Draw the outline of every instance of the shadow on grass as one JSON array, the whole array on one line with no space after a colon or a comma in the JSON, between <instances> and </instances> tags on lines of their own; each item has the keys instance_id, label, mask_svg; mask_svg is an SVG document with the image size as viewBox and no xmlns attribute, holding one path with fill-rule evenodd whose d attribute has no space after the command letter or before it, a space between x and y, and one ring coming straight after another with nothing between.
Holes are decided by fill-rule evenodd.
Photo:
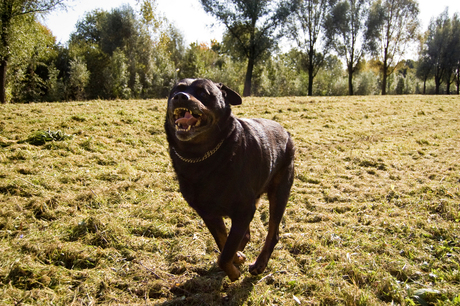
<instances>
[{"instance_id":1,"label":"shadow on grass","mask_svg":"<svg viewBox=\"0 0 460 306\"><path fill-rule=\"evenodd\" d=\"M173 299L160 305L164 306L187 305L187 306L200 305L212 306L216 305L226 305L230 306L243 305L250 295L254 288L254 284L257 282L258 278L251 276L246 276L243 280L239 280L235 283L229 283L224 272L211 269L207 275L198 276L174 287L169 290L174 295Z\"/></svg>"}]
</instances>

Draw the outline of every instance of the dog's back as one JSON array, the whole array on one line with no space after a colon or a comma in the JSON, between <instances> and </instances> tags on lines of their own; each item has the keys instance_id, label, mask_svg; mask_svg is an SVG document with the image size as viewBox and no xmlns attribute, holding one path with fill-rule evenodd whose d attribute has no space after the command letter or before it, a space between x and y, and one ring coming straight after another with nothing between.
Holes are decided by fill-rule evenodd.
<instances>
[{"instance_id":1,"label":"dog's back","mask_svg":"<svg viewBox=\"0 0 460 306\"><path fill-rule=\"evenodd\" d=\"M239 175L250 179L255 192L263 193L268 192L266 188L274 175L283 168L293 168L294 151L295 151L293 142L288 132L280 125L272 120L262 119L237 119L242 126L243 132L244 142L240 149L242 151L240 155L243 163L247 169L243 170L244 175ZM255 180L259 182L252 182Z\"/></svg>"}]
</instances>

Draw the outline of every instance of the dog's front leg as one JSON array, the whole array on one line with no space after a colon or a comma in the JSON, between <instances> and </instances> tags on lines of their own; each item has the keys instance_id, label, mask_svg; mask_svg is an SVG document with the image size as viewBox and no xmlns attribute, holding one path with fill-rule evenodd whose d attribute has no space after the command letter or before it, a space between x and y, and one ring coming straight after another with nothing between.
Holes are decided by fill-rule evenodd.
<instances>
[{"instance_id":1,"label":"dog's front leg","mask_svg":"<svg viewBox=\"0 0 460 306\"><path fill-rule=\"evenodd\" d=\"M204 214L200 214L207 227L211 233L215 240L220 252L222 252L227 238L227 231L222 217L221 216L217 216Z\"/></svg>"},{"instance_id":2,"label":"dog's front leg","mask_svg":"<svg viewBox=\"0 0 460 306\"><path fill-rule=\"evenodd\" d=\"M199 216L201 216L206 225L208 229L211 233L215 240L220 252L222 252L226 243L227 237L227 232L222 216L217 216L202 214ZM249 239L249 229L248 229L239 248L239 250L235 255L233 260L234 264L239 265L245 262L246 258L244 254L241 252L244 248Z\"/></svg>"},{"instance_id":3,"label":"dog's front leg","mask_svg":"<svg viewBox=\"0 0 460 306\"><path fill-rule=\"evenodd\" d=\"M241 242L247 233L249 226L249 224L252 219L254 212L248 214L238 215L238 218L232 218L232 225L224 247L218 261L219 267L227 274L229 278L232 282L238 279L241 274L240 270L233 264L235 263L239 264L245 261L245 257L241 252L237 252L240 246Z\"/></svg>"}]
</instances>

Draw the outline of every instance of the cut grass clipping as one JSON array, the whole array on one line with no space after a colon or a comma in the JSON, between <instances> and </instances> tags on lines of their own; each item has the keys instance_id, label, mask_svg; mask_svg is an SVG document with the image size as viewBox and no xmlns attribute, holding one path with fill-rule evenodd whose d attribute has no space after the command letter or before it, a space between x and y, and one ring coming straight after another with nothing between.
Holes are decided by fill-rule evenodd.
<instances>
[{"instance_id":1,"label":"cut grass clipping","mask_svg":"<svg viewBox=\"0 0 460 306\"><path fill-rule=\"evenodd\" d=\"M248 273L248 264L241 266L243 276L232 284L216 264L218 253L214 240L202 221L181 197L169 159L163 127L166 100L96 101L56 104L0 105L0 305L93 305L97 304L202 305L460 305L460 190L460 96L387 96L382 97L268 98L248 98L232 110L239 117L261 117L276 120L291 133L296 144L296 178L281 229L281 239L264 274L255 277ZM262 200L251 227L252 239L245 252L250 263L260 251L267 231L268 211L266 198Z\"/></svg>"},{"instance_id":2,"label":"cut grass clipping","mask_svg":"<svg viewBox=\"0 0 460 306\"><path fill-rule=\"evenodd\" d=\"M26 142L33 145L42 145L46 143L46 142L61 141L67 140L72 138L72 135L68 135L59 130L57 131L51 131L49 128L48 131L38 131L31 134L25 141Z\"/></svg>"}]
</instances>

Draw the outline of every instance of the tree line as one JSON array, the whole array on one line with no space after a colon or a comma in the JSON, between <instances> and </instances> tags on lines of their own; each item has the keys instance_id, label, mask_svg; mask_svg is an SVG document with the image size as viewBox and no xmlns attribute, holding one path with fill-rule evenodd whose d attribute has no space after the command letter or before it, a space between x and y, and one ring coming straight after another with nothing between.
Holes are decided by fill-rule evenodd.
<instances>
[{"instance_id":1,"label":"tree line","mask_svg":"<svg viewBox=\"0 0 460 306\"><path fill-rule=\"evenodd\" d=\"M39 14L65 6L64 0L1 0L0 15L0 98L0 102L62 101L92 99L164 98L175 80L186 77L205 77L225 83L244 95L271 96L304 95L346 95L434 93L451 93L453 86L459 94L460 79L460 20L457 12L451 17L447 9L439 16L432 19L425 33L420 31L418 2L414 0L299 0L294 1L240 0L200 0L202 8L225 27L222 41L195 42L185 46L184 37L176 27L158 13L155 0L138 0L135 7L124 5L110 11L96 10L89 12L76 24L76 28L65 45L57 44L54 36L38 19ZM417 60L405 60L406 50L417 41L419 45Z\"/></svg>"}]
</instances>

